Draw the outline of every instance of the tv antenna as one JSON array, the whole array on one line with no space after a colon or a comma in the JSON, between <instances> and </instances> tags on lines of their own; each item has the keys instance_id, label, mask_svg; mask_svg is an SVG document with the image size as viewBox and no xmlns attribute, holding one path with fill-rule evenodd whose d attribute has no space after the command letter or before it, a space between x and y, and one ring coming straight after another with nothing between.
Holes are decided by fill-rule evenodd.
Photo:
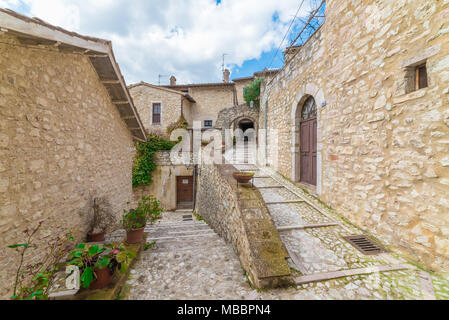
<instances>
[{"instance_id":1,"label":"tv antenna","mask_svg":"<svg viewBox=\"0 0 449 320\"><path fill-rule=\"evenodd\" d=\"M158 77L158 84L160 87L161 83L161 79L165 77L170 77L167 75L163 75L159 74Z\"/></svg>"},{"instance_id":2,"label":"tv antenna","mask_svg":"<svg viewBox=\"0 0 449 320\"><path fill-rule=\"evenodd\" d=\"M225 56L229 55L225 53L222 55L222 72L226 71L225 70Z\"/></svg>"}]
</instances>

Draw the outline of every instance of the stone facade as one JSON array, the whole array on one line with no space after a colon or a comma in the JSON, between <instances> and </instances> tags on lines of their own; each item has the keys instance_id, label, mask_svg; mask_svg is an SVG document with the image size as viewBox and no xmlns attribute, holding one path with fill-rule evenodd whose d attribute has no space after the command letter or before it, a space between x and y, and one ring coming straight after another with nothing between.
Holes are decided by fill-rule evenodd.
<instances>
[{"instance_id":1,"label":"stone facade","mask_svg":"<svg viewBox=\"0 0 449 320\"><path fill-rule=\"evenodd\" d=\"M130 87L130 93L136 106L136 107L146 131L152 133L166 135L168 127L179 120L182 114L184 96L178 92L155 86L149 85L144 83L142 84L138 84ZM161 120L160 124L154 124L152 118L153 114L152 109L153 103L161 103Z\"/></svg>"},{"instance_id":2,"label":"stone facade","mask_svg":"<svg viewBox=\"0 0 449 320\"><path fill-rule=\"evenodd\" d=\"M313 95L318 107L318 183L316 191L322 199L351 221L384 241L387 245L406 254L415 261L437 271L449 272L449 219L447 213L449 209L449 85L449 34L448 30L449 1L388 1L334 0L327 2L325 23L298 52L273 80L265 83L259 122L263 127L266 119L267 127L278 130L278 145L268 142L268 162L275 167L275 147L280 146L277 165L278 172L294 181L299 181L299 134L297 117L306 98ZM427 66L429 87L410 92L410 69L424 62Z\"/></svg>"},{"instance_id":3,"label":"stone facade","mask_svg":"<svg viewBox=\"0 0 449 320\"><path fill-rule=\"evenodd\" d=\"M211 86L197 86L189 87L189 94L197 101L190 108L186 108L184 111L185 116L190 126L193 126L193 121L201 121L204 127L204 120L212 120L215 126L219 112L224 109L230 108L235 106L235 90L233 84L221 84L223 85Z\"/></svg>"},{"instance_id":4,"label":"stone facade","mask_svg":"<svg viewBox=\"0 0 449 320\"><path fill-rule=\"evenodd\" d=\"M104 197L109 201L118 221L127 202L132 200L131 174L135 149L131 135L87 57L76 53L63 53L53 46L27 47L7 33L0 35L0 149L0 266L0 297L9 299L19 256L6 246L23 241L23 230L32 227L43 220L45 229L37 235L38 251L31 250L33 255L43 253L41 249L53 238L71 230L78 240L84 240L92 217L93 197Z\"/></svg>"}]
</instances>

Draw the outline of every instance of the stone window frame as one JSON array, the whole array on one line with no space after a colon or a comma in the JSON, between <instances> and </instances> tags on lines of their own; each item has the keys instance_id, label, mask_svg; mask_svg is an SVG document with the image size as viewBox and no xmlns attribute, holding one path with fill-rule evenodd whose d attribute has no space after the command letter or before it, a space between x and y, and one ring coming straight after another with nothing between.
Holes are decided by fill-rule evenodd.
<instances>
[{"instance_id":1,"label":"stone window frame","mask_svg":"<svg viewBox=\"0 0 449 320\"><path fill-rule=\"evenodd\" d=\"M405 94L407 94L430 87L428 72L428 67L427 59L425 59L412 64L407 66L404 68L405 76ZM425 86L421 88L419 86L418 79L418 75L419 69L423 67L423 65L426 69L427 86Z\"/></svg>"},{"instance_id":2,"label":"stone window frame","mask_svg":"<svg viewBox=\"0 0 449 320\"><path fill-rule=\"evenodd\" d=\"M395 96L400 96L405 95L421 90L431 87L432 83L432 78L430 73L429 75L429 60L434 56L440 52L441 46L440 44L423 49L421 48L415 52L415 54L409 56L401 62L400 67L401 67L401 71L397 80L395 84ZM426 65L427 77L427 87L416 89L416 68L425 64Z\"/></svg>"},{"instance_id":3,"label":"stone window frame","mask_svg":"<svg viewBox=\"0 0 449 320\"><path fill-rule=\"evenodd\" d=\"M151 101L151 105L150 116L151 125L156 126L162 126L163 124L163 116L162 118L163 112L163 106L162 101ZM154 123L153 118L153 108L155 104L159 104L160 106L160 122L158 123Z\"/></svg>"}]
</instances>

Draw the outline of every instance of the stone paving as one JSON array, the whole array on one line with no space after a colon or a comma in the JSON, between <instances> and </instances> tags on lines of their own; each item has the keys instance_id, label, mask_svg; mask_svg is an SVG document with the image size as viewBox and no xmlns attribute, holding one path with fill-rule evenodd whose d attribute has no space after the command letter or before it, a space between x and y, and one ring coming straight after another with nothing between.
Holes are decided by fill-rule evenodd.
<instances>
[{"instance_id":1,"label":"stone paving","mask_svg":"<svg viewBox=\"0 0 449 320\"><path fill-rule=\"evenodd\" d=\"M346 222L317 199L269 168L260 169L250 164L234 164L238 170L254 170L260 179L255 179L254 185L259 188L266 202L278 202L296 200L305 200L307 202L267 205L277 227L293 226L335 222L339 225L289 230L279 232L291 255L295 255L298 259L289 263L295 276L312 275L336 271L391 265L403 265L408 268L404 270L361 274L299 285L292 288L257 291L251 288L241 267L237 256L230 245L226 243L203 222L198 221L190 222L181 219L186 212L168 212L163 214L163 218L158 225L147 228L151 239L156 238L156 247L141 254L122 293L122 298L132 299L287 299L303 300L308 299L374 299L378 300L409 299L449 299L449 280L421 270L394 253L385 253L373 256L364 255L343 239L345 235L364 234L360 230Z\"/></svg>"}]
</instances>

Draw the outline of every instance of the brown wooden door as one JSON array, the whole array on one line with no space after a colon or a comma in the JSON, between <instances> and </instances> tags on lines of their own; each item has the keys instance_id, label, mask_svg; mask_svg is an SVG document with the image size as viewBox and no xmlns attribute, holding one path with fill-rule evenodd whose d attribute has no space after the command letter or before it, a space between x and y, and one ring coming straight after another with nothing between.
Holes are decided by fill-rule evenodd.
<instances>
[{"instance_id":1,"label":"brown wooden door","mask_svg":"<svg viewBox=\"0 0 449 320\"><path fill-rule=\"evenodd\" d=\"M313 118L301 122L300 127L300 154L301 152L300 161L300 181L309 184L316 186L317 184L317 118Z\"/></svg>"},{"instance_id":2,"label":"brown wooden door","mask_svg":"<svg viewBox=\"0 0 449 320\"><path fill-rule=\"evenodd\" d=\"M188 202L193 201L193 176L181 176L177 177L177 201L178 203L183 202Z\"/></svg>"}]
</instances>

